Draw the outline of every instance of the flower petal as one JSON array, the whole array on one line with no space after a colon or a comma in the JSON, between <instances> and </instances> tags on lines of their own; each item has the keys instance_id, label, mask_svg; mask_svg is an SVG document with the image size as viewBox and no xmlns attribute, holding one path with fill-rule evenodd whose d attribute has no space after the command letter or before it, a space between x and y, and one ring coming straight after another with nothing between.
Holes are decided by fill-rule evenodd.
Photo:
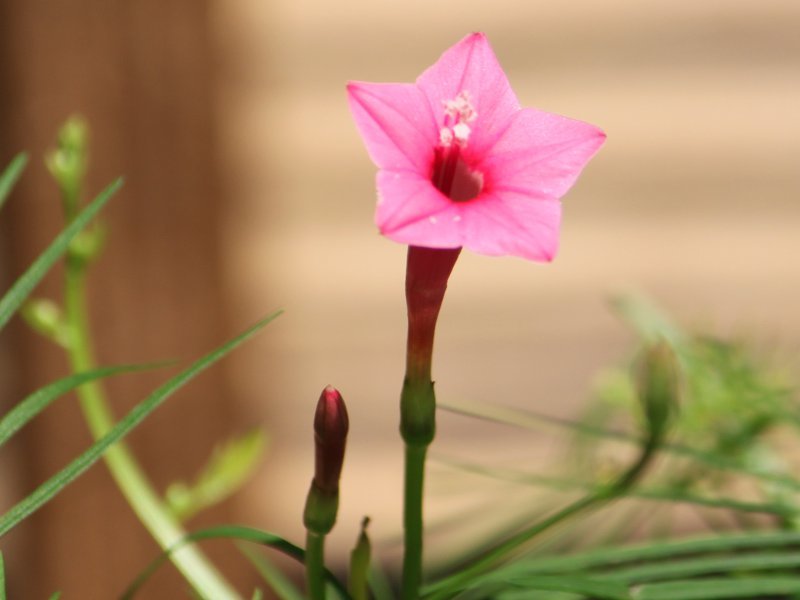
<instances>
[{"instance_id":1,"label":"flower petal","mask_svg":"<svg viewBox=\"0 0 800 600\"><path fill-rule=\"evenodd\" d=\"M410 169L424 174L430 167L434 147L438 139L438 129L426 98L414 84L381 84L350 82L347 87L350 108L371 158L376 165L383 169Z\"/></svg>"},{"instance_id":2,"label":"flower petal","mask_svg":"<svg viewBox=\"0 0 800 600\"><path fill-rule=\"evenodd\" d=\"M432 248L456 248L462 246L460 230L461 211L459 205L442 195L427 178L407 172L395 172L383 170L377 174L377 183L379 198L375 217L376 223L381 233L396 242Z\"/></svg>"},{"instance_id":3,"label":"flower petal","mask_svg":"<svg viewBox=\"0 0 800 600\"><path fill-rule=\"evenodd\" d=\"M572 186L583 168L604 142L606 136L601 130L590 124L534 109L522 109L512 119L504 132L482 158L478 158L475 167L483 172L492 191L500 193L505 189L526 193L535 198L559 199Z\"/></svg>"},{"instance_id":4,"label":"flower petal","mask_svg":"<svg viewBox=\"0 0 800 600\"><path fill-rule=\"evenodd\" d=\"M493 141L504 128L507 120L521 107L485 35L480 33L475 33L466 37L445 52L436 63L427 69L417 80L417 84L427 96L439 128L443 125L444 114L442 102L455 98L462 91L468 92L477 114L476 120L469 125L472 131L469 141L470 146L474 145L478 148Z\"/></svg>"},{"instance_id":5,"label":"flower petal","mask_svg":"<svg viewBox=\"0 0 800 600\"><path fill-rule=\"evenodd\" d=\"M548 262L553 259L558 249L561 212L561 202L551 200L536 200L520 194L512 193L498 194L488 193L465 205L463 212L462 226L463 246L477 253L495 256L508 254L535 261Z\"/></svg>"}]
</instances>

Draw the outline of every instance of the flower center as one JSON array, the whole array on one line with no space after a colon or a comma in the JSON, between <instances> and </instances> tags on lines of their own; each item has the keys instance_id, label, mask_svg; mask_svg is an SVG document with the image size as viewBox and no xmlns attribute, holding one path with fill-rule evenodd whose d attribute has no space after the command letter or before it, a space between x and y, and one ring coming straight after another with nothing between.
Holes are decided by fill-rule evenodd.
<instances>
[{"instance_id":1,"label":"flower center","mask_svg":"<svg viewBox=\"0 0 800 600\"><path fill-rule=\"evenodd\" d=\"M470 201L479 195L483 187L483 174L470 168L462 155L471 133L470 123L474 121L477 115L467 91L461 91L454 99L443 101L445 116L443 126L440 130L439 141L435 149L431 181L435 187L454 202Z\"/></svg>"}]
</instances>

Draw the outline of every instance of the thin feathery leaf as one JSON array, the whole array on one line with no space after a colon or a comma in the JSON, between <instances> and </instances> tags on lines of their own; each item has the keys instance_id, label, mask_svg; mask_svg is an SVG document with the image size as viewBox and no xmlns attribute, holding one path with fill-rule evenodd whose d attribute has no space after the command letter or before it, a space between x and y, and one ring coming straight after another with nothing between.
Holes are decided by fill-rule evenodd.
<instances>
[{"instance_id":1,"label":"thin feathery leaf","mask_svg":"<svg viewBox=\"0 0 800 600\"><path fill-rule=\"evenodd\" d=\"M0 176L0 209L3 206L10 192L13 188L21 175L27 163L28 159L26 154L20 152L12 161Z\"/></svg>"},{"instance_id":2,"label":"thin feathery leaf","mask_svg":"<svg viewBox=\"0 0 800 600\"><path fill-rule=\"evenodd\" d=\"M800 546L800 532L786 532L752 533L737 535L723 535L686 540L633 545L617 548L605 548L568 556L554 556L525 560L525 569L530 572L545 573L561 573L618 567L631 563L639 564L648 561L672 559L682 556L697 556L715 553L738 552L749 550L765 551L770 549Z\"/></svg>"},{"instance_id":3,"label":"thin feathery leaf","mask_svg":"<svg viewBox=\"0 0 800 600\"><path fill-rule=\"evenodd\" d=\"M628 490L624 496L631 498L680 504L689 504L705 507L731 510L748 513L776 515L785 518L797 518L798 510L786 504L739 501L729 498L718 498L702 496L679 490L666 488L639 487ZM601 484L529 473L514 469L495 467L485 467L442 456L435 456L434 460L447 466L478 475L502 481L532 486L544 486L564 491L573 490L589 491L596 488Z\"/></svg>"},{"instance_id":4,"label":"thin feathery leaf","mask_svg":"<svg viewBox=\"0 0 800 600\"><path fill-rule=\"evenodd\" d=\"M630 445L642 446L642 438L631 434L606 429L538 413L534 411L496 405L491 406L474 403L465 403L439 402L437 408L451 413L478 418L504 425L527 429L533 429L543 425L573 431L581 435L616 441ZM746 465L729 459L722 455L672 443L664 443L659 448L659 452L691 459L717 470L738 473L764 481L778 484L800 492L800 481L788 475Z\"/></svg>"},{"instance_id":5,"label":"thin feathery leaf","mask_svg":"<svg viewBox=\"0 0 800 600\"><path fill-rule=\"evenodd\" d=\"M477 586L467 588L467 591L478 590L480 598L492 598L502 590L524 588L526 593L541 592L565 592L573 594L578 594L604 600L631 600L632 598L626 585L608 581L603 581L580 575L572 575L568 576L540 576L523 580L507 579L494 582L484 582Z\"/></svg>"},{"instance_id":6,"label":"thin feathery leaf","mask_svg":"<svg viewBox=\"0 0 800 600\"><path fill-rule=\"evenodd\" d=\"M730 556L693 557L688 559L660 561L653 564L646 564L629 567L608 573L598 574L601 579L624 582L628 584L639 584L647 582L676 580L715 574L729 574L745 572L751 573L759 571L793 570L800 566L800 552L793 549L785 552L768 552L758 551L752 554L738 554Z\"/></svg>"},{"instance_id":7,"label":"thin feathery leaf","mask_svg":"<svg viewBox=\"0 0 800 600\"><path fill-rule=\"evenodd\" d=\"M68 247L71 241L95 216L122 185L122 179L118 179L103 191L62 231L0 300L0 331L19 308L34 288Z\"/></svg>"},{"instance_id":8,"label":"thin feathery leaf","mask_svg":"<svg viewBox=\"0 0 800 600\"><path fill-rule=\"evenodd\" d=\"M222 358L261 329L279 315L279 311L260 321L235 338L201 358L177 375L169 380L136 406L105 435L58 473L36 489L33 493L15 506L0 518L0 538L20 522L55 496L58 492L75 479L101 458L107 448L124 437L170 396L200 373Z\"/></svg>"},{"instance_id":9,"label":"thin feathery leaf","mask_svg":"<svg viewBox=\"0 0 800 600\"><path fill-rule=\"evenodd\" d=\"M20 402L0 420L0 447L20 429L39 413L50 405L54 400L85 383L110 377L119 374L159 368L172 363L158 363L156 364L134 365L126 365L102 368L72 375L52 383L35 391Z\"/></svg>"},{"instance_id":10,"label":"thin feathery leaf","mask_svg":"<svg viewBox=\"0 0 800 600\"><path fill-rule=\"evenodd\" d=\"M646 585L634 591L633 596L636 600L717 600L737 598L745 598L749 599L782 596L793 596L800 593L800 577L737 577L735 578L723 578L681 581Z\"/></svg>"}]
</instances>

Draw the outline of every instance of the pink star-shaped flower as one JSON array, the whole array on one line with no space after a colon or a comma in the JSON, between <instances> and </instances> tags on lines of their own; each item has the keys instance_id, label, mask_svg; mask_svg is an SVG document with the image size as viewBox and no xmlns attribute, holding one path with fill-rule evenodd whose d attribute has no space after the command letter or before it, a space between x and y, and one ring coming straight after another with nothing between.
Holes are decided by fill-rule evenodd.
<instances>
[{"instance_id":1,"label":"pink star-shaped flower","mask_svg":"<svg viewBox=\"0 0 800 600\"><path fill-rule=\"evenodd\" d=\"M531 108L521 108L484 34L474 33L453 46L412 84L350 82L347 87L350 107L371 158L380 170L377 175L378 200L375 221L382 234L399 243L432 248L467 248L484 255L513 255L539 261L550 261L557 251L561 207L559 201L603 142L606 134L593 125Z\"/></svg>"}]
</instances>

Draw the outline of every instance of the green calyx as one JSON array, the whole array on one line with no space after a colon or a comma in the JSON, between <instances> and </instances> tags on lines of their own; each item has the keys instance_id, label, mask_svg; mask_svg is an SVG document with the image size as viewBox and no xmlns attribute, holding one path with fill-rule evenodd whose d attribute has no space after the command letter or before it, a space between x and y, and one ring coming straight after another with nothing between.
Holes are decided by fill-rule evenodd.
<instances>
[{"instance_id":1,"label":"green calyx","mask_svg":"<svg viewBox=\"0 0 800 600\"><path fill-rule=\"evenodd\" d=\"M326 535L332 530L335 524L337 516L339 500L339 496L338 491L334 492L324 491L313 480L307 496L303 518L305 528L309 531L321 535Z\"/></svg>"}]
</instances>

